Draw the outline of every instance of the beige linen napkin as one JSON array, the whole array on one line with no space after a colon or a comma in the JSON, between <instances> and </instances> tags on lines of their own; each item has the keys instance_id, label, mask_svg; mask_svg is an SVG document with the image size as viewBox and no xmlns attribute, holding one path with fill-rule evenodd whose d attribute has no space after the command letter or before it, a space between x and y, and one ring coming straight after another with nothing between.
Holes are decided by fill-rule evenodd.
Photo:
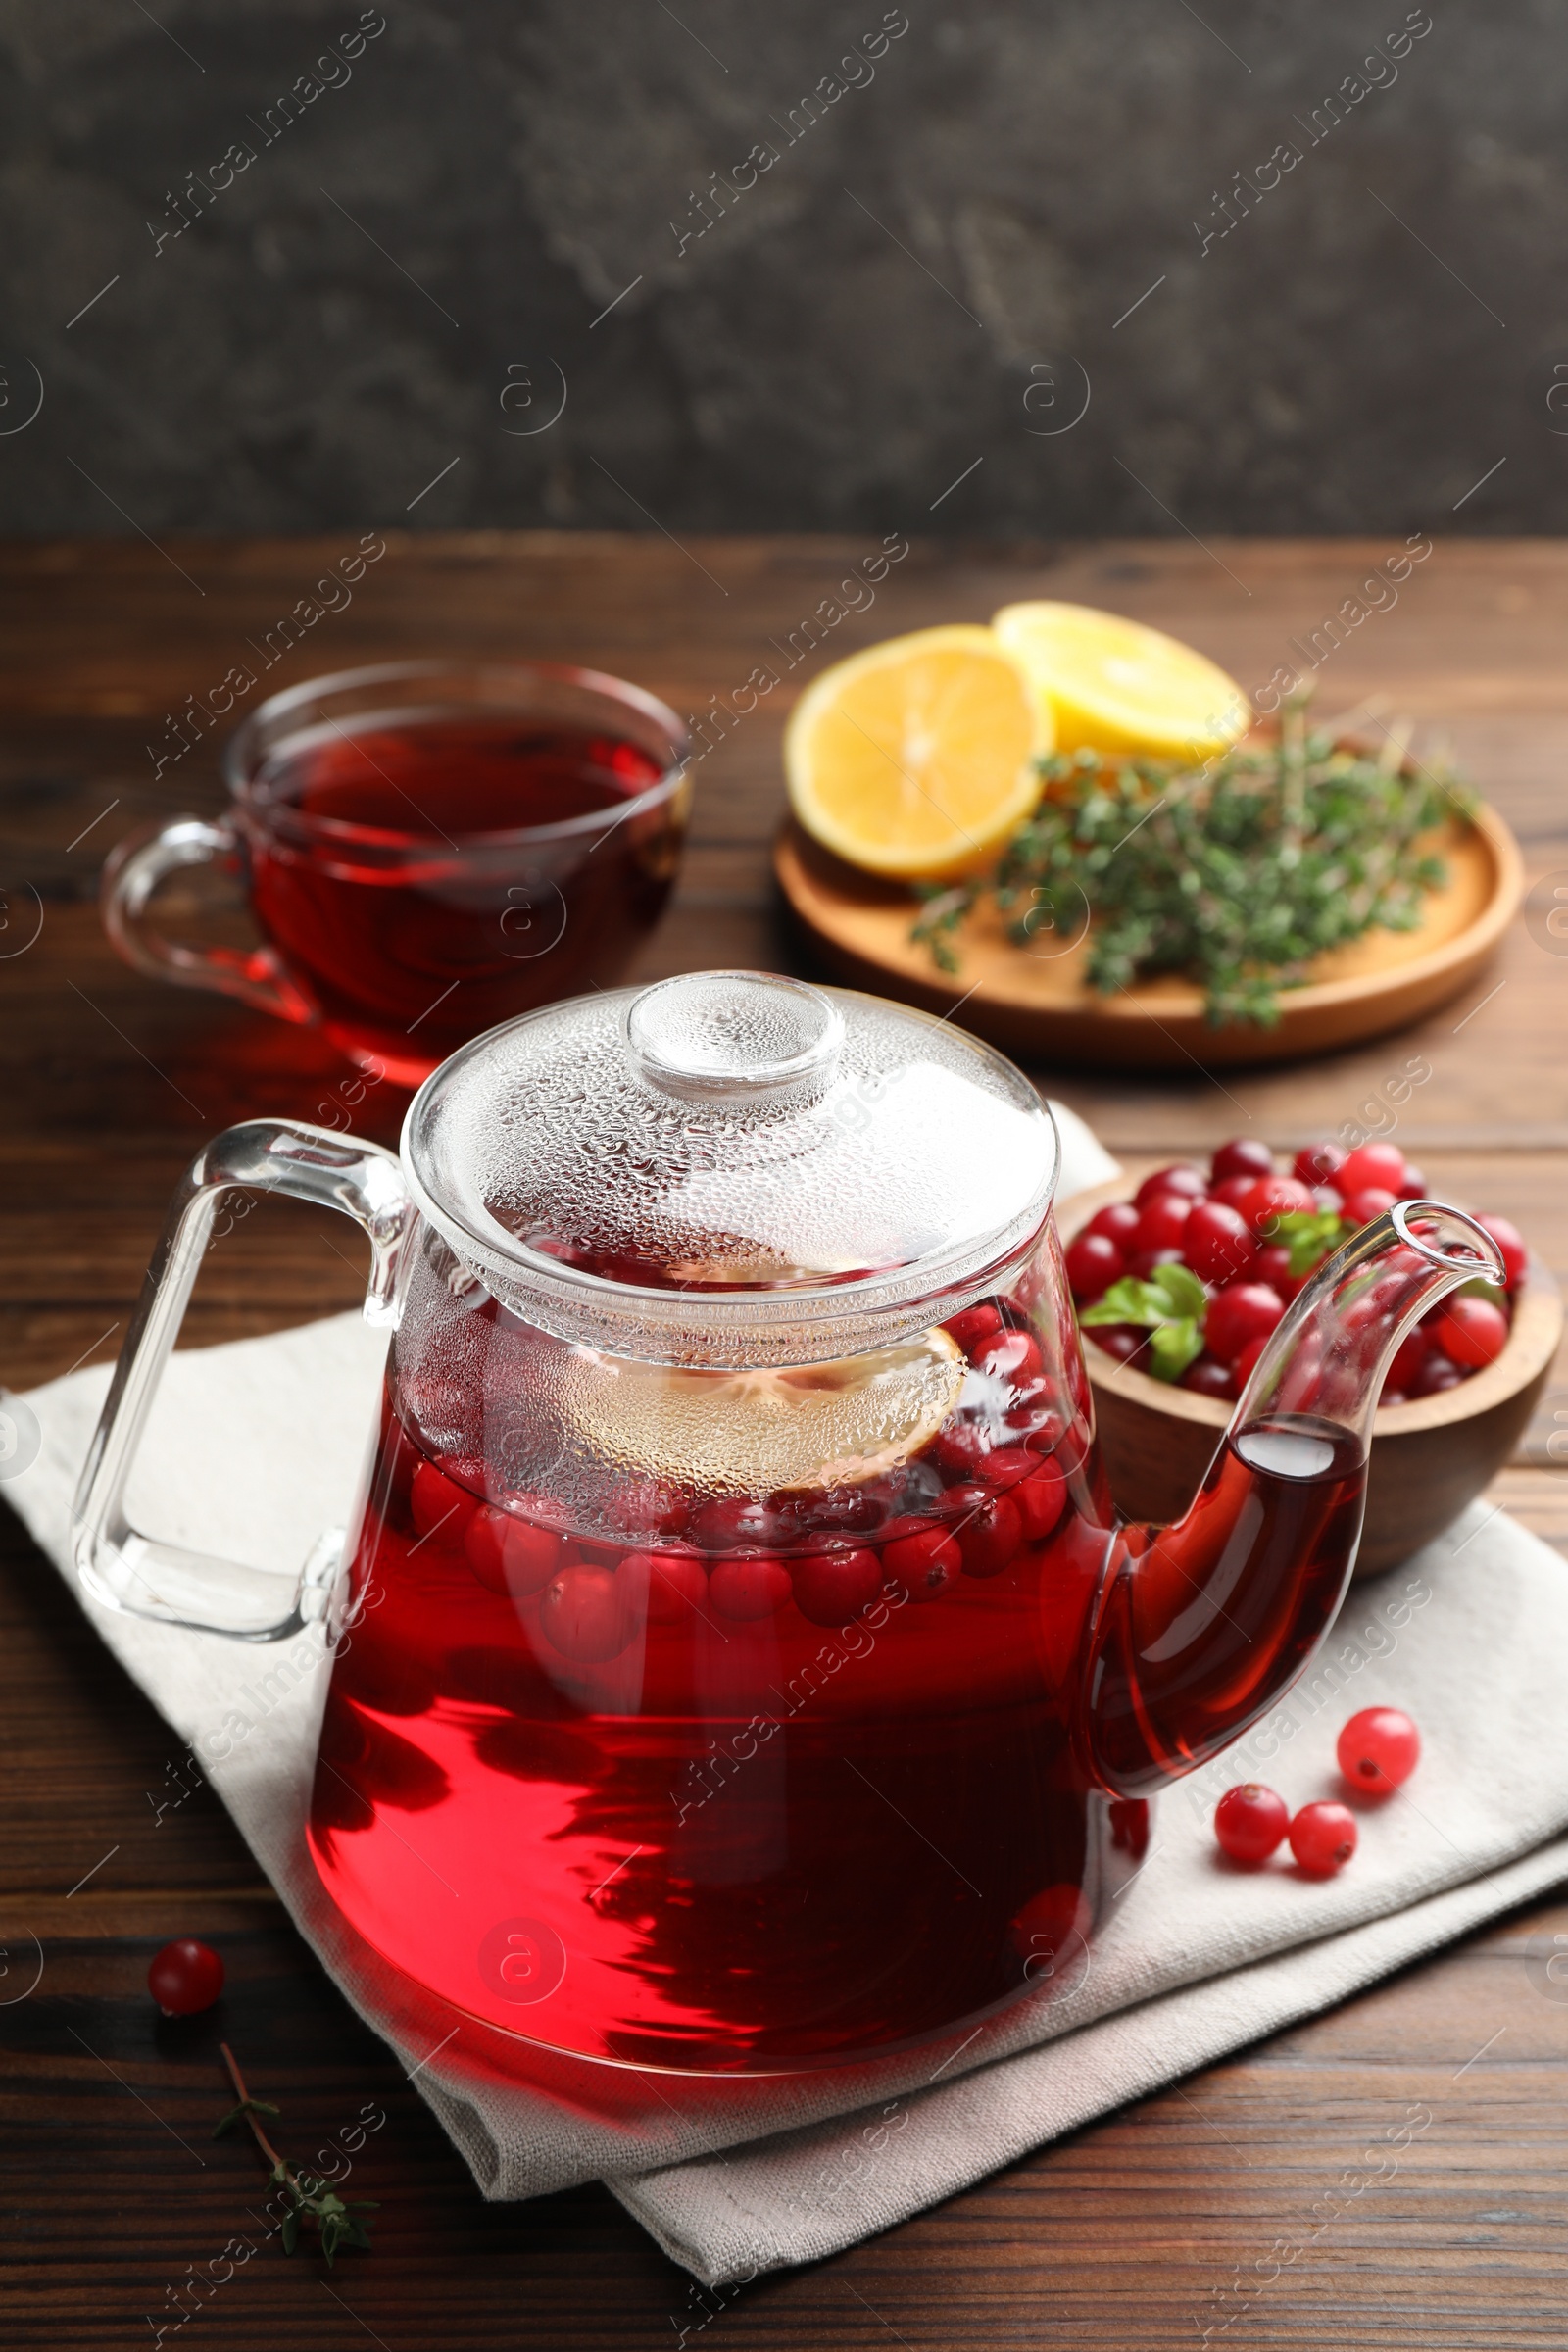
<instances>
[{"instance_id":1,"label":"beige linen napkin","mask_svg":"<svg viewBox=\"0 0 1568 2352\"><path fill-rule=\"evenodd\" d=\"M104 1640L199 1760L302 1931L353 2005L394 2047L491 2198L515 2198L601 2177L668 2252L711 2285L830 2253L955 2192L1037 2144L1345 1994L1568 1875L1568 1715L1559 1692L1568 1646L1568 1571L1549 1548L1478 1504L1450 1533L1391 1577L1356 1589L1312 1674L1241 1747L1159 1800L1148 1858L1094 1940L1052 1984L966 2040L839 2074L703 2082L565 2064L530 2050L530 2080L516 2079L516 2046L408 1986L334 1912L311 1868L301 1831L324 1679L317 1635L261 1649L86 1606ZM370 1428L384 1340L347 1315L270 1338L174 1356L130 1497L131 1517L150 1532L294 1576L321 1528L347 1517ZM1219 1789L1250 1774L1268 1779L1294 1804L1337 1791L1333 1740L1350 1711L1382 1700L1406 1706L1422 1727L1427 1753L1407 1792L1361 1816L1361 1850L1339 1879L1310 1885L1280 1866L1243 1876L1217 1862L1207 1819ZM30 1393L37 1456L1 1490L66 1574L72 1491L109 1378L101 1366ZM1069 1165L1081 1185L1107 1172L1071 1136Z\"/></svg>"}]
</instances>

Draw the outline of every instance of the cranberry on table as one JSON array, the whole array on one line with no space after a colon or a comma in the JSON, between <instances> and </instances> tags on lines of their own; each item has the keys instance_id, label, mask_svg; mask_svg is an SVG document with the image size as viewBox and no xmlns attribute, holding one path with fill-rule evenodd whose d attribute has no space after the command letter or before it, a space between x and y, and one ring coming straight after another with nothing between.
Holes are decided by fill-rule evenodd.
<instances>
[{"instance_id":1,"label":"cranberry on table","mask_svg":"<svg viewBox=\"0 0 1568 2352\"><path fill-rule=\"evenodd\" d=\"M1132 1201L1110 1202L1098 1211L1090 1221L1087 1230L1109 1240L1125 1250L1130 1248L1137 1231L1141 1212Z\"/></svg>"},{"instance_id":2,"label":"cranberry on table","mask_svg":"<svg viewBox=\"0 0 1568 2352\"><path fill-rule=\"evenodd\" d=\"M1258 1867L1272 1855L1286 1836L1290 1820L1287 1804L1275 1791L1259 1784L1248 1783L1231 1788L1220 1799L1213 1814L1216 1839L1229 1859L1245 1867Z\"/></svg>"},{"instance_id":3,"label":"cranberry on table","mask_svg":"<svg viewBox=\"0 0 1568 2352\"><path fill-rule=\"evenodd\" d=\"M1239 1176L1256 1177L1274 1173L1273 1155L1266 1144L1254 1139L1234 1139L1218 1147L1212 1156L1210 1170L1211 1185Z\"/></svg>"},{"instance_id":4,"label":"cranberry on table","mask_svg":"<svg viewBox=\"0 0 1568 2352\"><path fill-rule=\"evenodd\" d=\"M1237 1392L1229 1367L1210 1356L1202 1355L1186 1367L1180 1376L1178 1385L1194 1393L1224 1400L1233 1399Z\"/></svg>"},{"instance_id":5,"label":"cranberry on table","mask_svg":"<svg viewBox=\"0 0 1568 2352\"><path fill-rule=\"evenodd\" d=\"M887 1543L882 1553L883 1567L889 1576L905 1586L915 1602L927 1602L937 1599L955 1583L962 1571L962 1556L957 1543L947 1529L928 1525Z\"/></svg>"},{"instance_id":6,"label":"cranberry on table","mask_svg":"<svg viewBox=\"0 0 1568 2352\"><path fill-rule=\"evenodd\" d=\"M179 1938L164 1946L155 1956L148 1970L148 1988L166 2015L182 2016L198 2013L214 2005L223 1989L225 1972L221 1957L207 1944L195 1938Z\"/></svg>"},{"instance_id":7,"label":"cranberry on table","mask_svg":"<svg viewBox=\"0 0 1568 2352\"><path fill-rule=\"evenodd\" d=\"M1334 1178L1336 1185L1348 1197L1368 1187L1386 1189L1396 1194L1405 1177L1406 1163L1402 1152L1388 1142L1368 1142L1350 1152Z\"/></svg>"},{"instance_id":8,"label":"cranberry on table","mask_svg":"<svg viewBox=\"0 0 1568 2352\"><path fill-rule=\"evenodd\" d=\"M1339 1173L1343 1168L1347 1154L1331 1142L1326 1141L1305 1148L1298 1153L1292 1171L1297 1180L1310 1187L1321 1185L1339 1185Z\"/></svg>"},{"instance_id":9,"label":"cranberry on table","mask_svg":"<svg viewBox=\"0 0 1568 2352\"><path fill-rule=\"evenodd\" d=\"M1211 1189L1208 1199L1239 1209L1260 1177L1250 1173L1246 1173L1225 1179Z\"/></svg>"},{"instance_id":10,"label":"cranberry on table","mask_svg":"<svg viewBox=\"0 0 1568 2352\"><path fill-rule=\"evenodd\" d=\"M1337 1743L1337 1758L1343 1774L1356 1787L1373 1793L1390 1793L1410 1777L1420 1759L1421 1743L1417 1727L1402 1710L1377 1706L1358 1711L1343 1728Z\"/></svg>"},{"instance_id":11,"label":"cranberry on table","mask_svg":"<svg viewBox=\"0 0 1568 2352\"><path fill-rule=\"evenodd\" d=\"M1289 1839L1297 1864L1307 1876L1325 1878L1335 1875L1354 1853L1358 1839L1357 1824L1348 1809L1336 1801L1321 1801L1304 1806L1290 1823Z\"/></svg>"},{"instance_id":12,"label":"cranberry on table","mask_svg":"<svg viewBox=\"0 0 1568 2352\"><path fill-rule=\"evenodd\" d=\"M1397 1195L1386 1187L1368 1186L1346 1196L1343 1214L1352 1224L1365 1225L1386 1214L1395 1205Z\"/></svg>"},{"instance_id":13,"label":"cranberry on table","mask_svg":"<svg viewBox=\"0 0 1568 2352\"><path fill-rule=\"evenodd\" d=\"M752 1622L774 1615L792 1595L792 1582L789 1570L777 1559L756 1558L722 1560L715 1565L709 1580L709 1594L712 1607L719 1615L736 1622Z\"/></svg>"},{"instance_id":14,"label":"cranberry on table","mask_svg":"<svg viewBox=\"0 0 1568 2352\"><path fill-rule=\"evenodd\" d=\"M1433 1329L1438 1346L1450 1360L1463 1369L1477 1370L1495 1360L1507 1344L1510 1326L1501 1308L1483 1298L1460 1296L1446 1299Z\"/></svg>"},{"instance_id":15,"label":"cranberry on table","mask_svg":"<svg viewBox=\"0 0 1568 2352\"><path fill-rule=\"evenodd\" d=\"M1224 1363L1234 1363L1249 1343L1267 1336L1284 1316L1285 1303L1278 1292L1266 1284L1245 1281L1223 1287L1209 1303L1204 1331L1208 1352Z\"/></svg>"},{"instance_id":16,"label":"cranberry on table","mask_svg":"<svg viewBox=\"0 0 1568 2352\"><path fill-rule=\"evenodd\" d=\"M1137 1205L1142 1209L1158 1195L1171 1194L1197 1200L1204 1198L1208 1190L1208 1183L1201 1170L1191 1163L1178 1163L1154 1171L1143 1181L1134 1197Z\"/></svg>"},{"instance_id":17,"label":"cranberry on table","mask_svg":"<svg viewBox=\"0 0 1568 2352\"><path fill-rule=\"evenodd\" d=\"M1215 1285L1230 1281L1250 1270L1258 1254L1258 1243L1238 1211L1219 1200L1206 1200L1194 1206L1183 1231L1182 1248L1187 1264L1203 1281Z\"/></svg>"},{"instance_id":18,"label":"cranberry on table","mask_svg":"<svg viewBox=\"0 0 1568 2352\"><path fill-rule=\"evenodd\" d=\"M1313 1211L1315 1204L1311 1190L1294 1177L1261 1177L1249 1190L1239 1206L1240 1213L1253 1232L1265 1236L1272 1231L1280 1215Z\"/></svg>"},{"instance_id":19,"label":"cranberry on table","mask_svg":"<svg viewBox=\"0 0 1568 2352\"><path fill-rule=\"evenodd\" d=\"M1407 1162L1403 1180L1396 1190L1397 1198L1404 1200L1414 1200L1428 1198L1427 1181L1423 1172Z\"/></svg>"},{"instance_id":20,"label":"cranberry on table","mask_svg":"<svg viewBox=\"0 0 1568 2352\"><path fill-rule=\"evenodd\" d=\"M1076 1237L1065 1251L1065 1264L1070 1290L1077 1300L1089 1302L1099 1298L1110 1285L1122 1276L1126 1261L1122 1250L1115 1242L1102 1235L1086 1230Z\"/></svg>"},{"instance_id":21,"label":"cranberry on table","mask_svg":"<svg viewBox=\"0 0 1568 2352\"><path fill-rule=\"evenodd\" d=\"M946 1327L957 1345L966 1352L1003 1328L999 1309L990 1301L983 1301L949 1318Z\"/></svg>"},{"instance_id":22,"label":"cranberry on table","mask_svg":"<svg viewBox=\"0 0 1568 2352\"><path fill-rule=\"evenodd\" d=\"M1174 1193L1161 1193L1151 1198L1142 1209L1136 1237L1137 1250L1141 1252L1168 1247L1179 1248L1183 1247L1185 1230L1195 1204L1188 1196Z\"/></svg>"},{"instance_id":23,"label":"cranberry on table","mask_svg":"<svg viewBox=\"0 0 1568 2352\"><path fill-rule=\"evenodd\" d=\"M1513 1289L1523 1282L1528 1270L1528 1250L1517 1228L1506 1218L1494 1216L1480 1216L1477 1221L1496 1244L1503 1262L1507 1287Z\"/></svg>"}]
</instances>

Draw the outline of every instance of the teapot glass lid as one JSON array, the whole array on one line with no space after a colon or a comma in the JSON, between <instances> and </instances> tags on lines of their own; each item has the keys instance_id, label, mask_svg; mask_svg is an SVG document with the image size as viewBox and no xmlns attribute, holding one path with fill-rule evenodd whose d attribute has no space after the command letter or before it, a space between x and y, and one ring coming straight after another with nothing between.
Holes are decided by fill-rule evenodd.
<instances>
[{"instance_id":1,"label":"teapot glass lid","mask_svg":"<svg viewBox=\"0 0 1568 2352\"><path fill-rule=\"evenodd\" d=\"M703 972L548 1006L487 1033L459 1051L416 1095L404 1128L403 1158L422 1208L459 1255L507 1305L564 1338L669 1362L813 1361L890 1341L951 1311L959 1291L985 1288L1031 1242L1049 1206L1058 1160L1054 1126L1035 1091L1010 1063L948 1022L864 995L755 972Z\"/></svg>"}]
</instances>

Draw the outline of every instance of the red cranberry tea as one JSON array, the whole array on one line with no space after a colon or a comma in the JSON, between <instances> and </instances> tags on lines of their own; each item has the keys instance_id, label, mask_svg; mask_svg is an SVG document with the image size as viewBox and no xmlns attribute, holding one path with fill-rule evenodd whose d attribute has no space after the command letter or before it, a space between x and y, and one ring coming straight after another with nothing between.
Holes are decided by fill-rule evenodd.
<instances>
[{"instance_id":1,"label":"red cranberry tea","mask_svg":"<svg viewBox=\"0 0 1568 2352\"><path fill-rule=\"evenodd\" d=\"M339 1046L402 1083L418 1083L465 1039L538 1004L618 977L662 909L674 872L684 806L677 795L654 793L663 771L647 750L617 734L500 712L461 715L416 710L365 721L328 721L276 744L239 804L256 915Z\"/></svg>"}]
</instances>

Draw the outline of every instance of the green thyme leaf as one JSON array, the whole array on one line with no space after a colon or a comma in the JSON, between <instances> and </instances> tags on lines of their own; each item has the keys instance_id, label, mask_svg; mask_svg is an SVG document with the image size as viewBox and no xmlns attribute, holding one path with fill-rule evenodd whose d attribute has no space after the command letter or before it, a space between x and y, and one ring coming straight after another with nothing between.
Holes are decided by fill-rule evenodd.
<instances>
[{"instance_id":1,"label":"green thyme leaf","mask_svg":"<svg viewBox=\"0 0 1568 2352\"><path fill-rule=\"evenodd\" d=\"M1064 943L1076 938L1091 914L1084 967L1090 986L1107 997L1162 972L1184 975L1202 987L1209 1023L1277 1024L1280 991L1303 983L1315 958L1375 929L1409 930L1421 920L1424 898L1446 878L1429 839L1447 819L1469 820L1476 798L1451 769L1432 759L1403 773L1398 760L1363 756L1308 722L1299 701L1285 708L1279 742L1247 742L1200 768L1172 760L1111 758L1085 751L1041 760L1042 797L988 875L928 889L912 934L945 972L959 969L958 935L982 899L990 895L1015 945L1038 952L1042 930Z\"/></svg>"},{"instance_id":2,"label":"green thyme leaf","mask_svg":"<svg viewBox=\"0 0 1568 2352\"><path fill-rule=\"evenodd\" d=\"M1177 1318L1203 1320L1206 1309L1208 1295L1200 1277L1185 1264L1171 1261L1155 1269L1149 1279L1149 1287L1166 1301L1168 1314Z\"/></svg>"},{"instance_id":3,"label":"green thyme leaf","mask_svg":"<svg viewBox=\"0 0 1568 2352\"><path fill-rule=\"evenodd\" d=\"M1297 1279L1309 1273L1355 1229L1334 1209L1316 1211L1288 1211L1276 1217L1269 1228L1269 1239L1283 1241L1289 1248L1289 1273Z\"/></svg>"},{"instance_id":4,"label":"green thyme leaf","mask_svg":"<svg viewBox=\"0 0 1568 2352\"><path fill-rule=\"evenodd\" d=\"M1081 1312L1079 1320L1084 1326L1104 1326L1132 1323L1153 1326L1166 1319L1171 1310L1163 1294L1156 1291L1152 1283L1130 1277L1123 1277L1109 1287L1099 1302Z\"/></svg>"}]
</instances>

